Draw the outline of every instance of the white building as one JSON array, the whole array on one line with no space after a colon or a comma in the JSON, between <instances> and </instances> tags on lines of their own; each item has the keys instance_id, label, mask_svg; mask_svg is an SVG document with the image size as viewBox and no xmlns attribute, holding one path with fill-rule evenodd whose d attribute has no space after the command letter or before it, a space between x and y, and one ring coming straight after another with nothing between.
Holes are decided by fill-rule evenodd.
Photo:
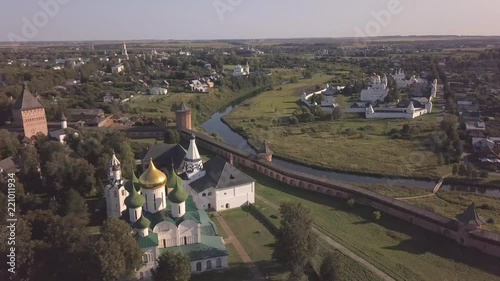
<instances>
[{"instance_id":1,"label":"white building","mask_svg":"<svg viewBox=\"0 0 500 281\"><path fill-rule=\"evenodd\" d=\"M119 64L113 67L112 68L112 72L113 74L117 74L121 73L125 71L125 68L123 64Z\"/></svg>"},{"instance_id":2,"label":"white building","mask_svg":"<svg viewBox=\"0 0 500 281\"><path fill-rule=\"evenodd\" d=\"M167 89L158 87L154 87L154 88L149 89L149 94L152 95L167 95L168 91Z\"/></svg>"},{"instance_id":3,"label":"white building","mask_svg":"<svg viewBox=\"0 0 500 281\"><path fill-rule=\"evenodd\" d=\"M129 57L126 44L127 43L123 42L122 49L122 56L127 60L129 60Z\"/></svg>"},{"instance_id":4,"label":"white building","mask_svg":"<svg viewBox=\"0 0 500 281\"><path fill-rule=\"evenodd\" d=\"M191 195L194 201L199 209L209 209L219 211L241 207L255 202L255 180L237 169L234 166L223 159L218 157L211 159L203 163L198 151L196 144L195 137L192 136L188 150L181 166L183 171L184 185Z\"/></svg>"},{"instance_id":5,"label":"white building","mask_svg":"<svg viewBox=\"0 0 500 281\"><path fill-rule=\"evenodd\" d=\"M387 77L385 74L382 80L379 75L375 75L371 77L371 82L367 89L364 89L361 91L360 98L361 101L369 101L371 102L384 101L385 97L388 95L389 91L387 86L388 82Z\"/></svg>"},{"instance_id":6,"label":"white building","mask_svg":"<svg viewBox=\"0 0 500 281\"><path fill-rule=\"evenodd\" d=\"M227 268L228 264L228 253L215 225L209 218L206 212L198 209L192 199L184 189L182 179L173 171L168 179L166 175L155 167L154 162L150 160L148 167L138 180L134 175L133 179L125 182L121 177L121 166L114 154L110 164L110 183L106 189L106 199L109 211L108 216L120 215L131 224L138 244L143 252L143 266L137 270L137 277L141 280L151 280L152 271L158 264L158 259L165 251L186 254L190 259L192 273L196 273Z\"/></svg>"},{"instance_id":7,"label":"white building","mask_svg":"<svg viewBox=\"0 0 500 281\"><path fill-rule=\"evenodd\" d=\"M407 107L397 106L399 107L392 107L374 108L370 103L365 110L365 117L368 119L412 119L432 112L432 104L431 100L426 103L421 103L416 100L411 100ZM415 107L414 103L418 103L418 107Z\"/></svg>"},{"instance_id":8,"label":"white building","mask_svg":"<svg viewBox=\"0 0 500 281\"><path fill-rule=\"evenodd\" d=\"M245 76L249 75L250 73L250 67L248 62L247 62L245 67L244 67L240 65L235 66L232 76L236 77Z\"/></svg>"},{"instance_id":9,"label":"white building","mask_svg":"<svg viewBox=\"0 0 500 281\"><path fill-rule=\"evenodd\" d=\"M67 127L67 119L64 114L62 114L61 119L61 128L57 130L51 131L49 133L49 137L63 144L65 144L66 133L69 132L78 137L78 133L74 129L70 128Z\"/></svg>"},{"instance_id":10,"label":"white building","mask_svg":"<svg viewBox=\"0 0 500 281\"><path fill-rule=\"evenodd\" d=\"M325 88L321 90L308 94L304 92L301 97L301 102L307 106L310 107L313 105L318 105L316 104L311 104L311 98L316 95L322 95L322 100L320 106L324 112L333 112L331 111L339 105L335 102L335 98L340 92L344 87L331 87L331 86L327 84Z\"/></svg>"}]
</instances>

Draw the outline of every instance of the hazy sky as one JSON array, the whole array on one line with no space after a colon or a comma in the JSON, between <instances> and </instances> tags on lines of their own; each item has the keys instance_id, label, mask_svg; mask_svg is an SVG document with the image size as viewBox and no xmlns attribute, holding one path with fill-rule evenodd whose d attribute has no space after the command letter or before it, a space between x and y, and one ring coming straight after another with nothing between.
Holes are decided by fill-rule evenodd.
<instances>
[{"instance_id":1,"label":"hazy sky","mask_svg":"<svg viewBox=\"0 0 500 281\"><path fill-rule=\"evenodd\" d=\"M500 1L495 0L336 0L2 0L0 12L0 41L21 40L35 41L46 40L121 40L144 39L210 39L320 37L350 37L359 35L358 29L371 36L396 35L500 35ZM393 13L389 21L386 16L377 20L373 13L381 11L386 15ZM53 3L44 9L42 3ZM387 9L390 3L397 6L392 9Z\"/></svg>"}]
</instances>

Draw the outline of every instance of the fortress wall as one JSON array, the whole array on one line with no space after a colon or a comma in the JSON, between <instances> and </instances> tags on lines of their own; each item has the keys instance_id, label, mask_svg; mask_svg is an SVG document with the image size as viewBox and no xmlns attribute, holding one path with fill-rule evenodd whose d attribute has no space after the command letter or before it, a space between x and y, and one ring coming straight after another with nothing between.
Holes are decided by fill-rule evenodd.
<instances>
[{"instance_id":1,"label":"fortress wall","mask_svg":"<svg viewBox=\"0 0 500 281\"><path fill-rule=\"evenodd\" d=\"M342 182L310 175L280 167L272 163L259 158L255 155L239 150L205 135L186 129L181 129L181 136L187 139L193 134L197 137L197 145L228 159L232 156L234 163L250 168L262 174L273 178L286 184L313 191L335 197L346 199L354 198L357 204L370 207L415 225L453 240L467 247L473 248L494 256L500 257L500 234L483 231L466 232L459 226L458 221L448 218L380 194Z\"/></svg>"}]
</instances>

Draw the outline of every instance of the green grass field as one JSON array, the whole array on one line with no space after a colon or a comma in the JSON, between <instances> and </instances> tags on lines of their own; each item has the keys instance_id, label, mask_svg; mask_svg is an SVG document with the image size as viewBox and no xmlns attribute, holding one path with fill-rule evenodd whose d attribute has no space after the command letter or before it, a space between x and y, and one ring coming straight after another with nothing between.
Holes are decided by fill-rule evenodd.
<instances>
[{"instance_id":1,"label":"green grass field","mask_svg":"<svg viewBox=\"0 0 500 281\"><path fill-rule=\"evenodd\" d=\"M348 207L345 201L289 186L269 178L263 177L251 172L245 171L259 181L256 185L257 194L276 204L288 201L299 201L311 210L317 228L327 235L388 274L398 280L421 281L466 280L500 280L500 259L485 255L475 251L464 248L453 242L397 219L383 215L381 220L374 222L372 218L372 209L356 205L352 208Z\"/></svg>"},{"instance_id":2,"label":"green grass field","mask_svg":"<svg viewBox=\"0 0 500 281\"><path fill-rule=\"evenodd\" d=\"M410 120L368 120L353 114L346 114L343 120L308 123L301 123L295 126L284 127L275 125L275 121L284 117L291 116L299 106L298 102L302 93L314 89L315 85L322 86L335 76L321 75L316 75L310 79L302 79L297 83L283 85L278 89L260 94L228 115L224 118L232 128L246 136L251 144L258 146L265 140L269 142L271 148L275 154L284 158L345 172L362 172L374 174L393 176L432 178L438 177L443 173L449 173L449 169L438 169L438 158L424 145L428 140L428 135L437 129L437 119L435 114L430 114ZM401 130L404 124L409 124L413 127L418 127L419 131L412 140L400 139L391 139L388 133L392 130ZM283 133L285 129L289 130L288 134Z\"/></svg>"},{"instance_id":3,"label":"green grass field","mask_svg":"<svg viewBox=\"0 0 500 281\"><path fill-rule=\"evenodd\" d=\"M441 190L435 196L415 199L404 200L404 202L409 203L445 216L455 219L457 214L462 213L471 203L475 203L479 213L485 221L490 221L483 228L483 229L500 233L500 199L493 198L471 193ZM398 198L403 198L412 197L430 194L430 190L412 187L385 185L358 185L389 197Z\"/></svg>"},{"instance_id":4,"label":"green grass field","mask_svg":"<svg viewBox=\"0 0 500 281\"><path fill-rule=\"evenodd\" d=\"M287 279L287 275L276 262L272 260L272 245L275 240L273 235L268 231L266 227L259 222L253 215L246 211L241 209L235 209L223 213L224 218L254 263L256 263L263 273L268 275L270 279L267 280L286 281Z\"/></svg>"},{"instance_id":5,"label":"green grass field","mask_svg":"<svg viewBox=\"0 0 500 281\"><path fill-rule=\"evenodd\" d=\"M374 281L382 280L381 279L356 262L344 255L338 252L335 253L338 255L339 272L338 273L339 277L338 281L354 281L352 280L363 281L367 280ZM279 212L258 199L254 206L263 214L279 229L280 217ZM319 239L318 244L318 254L314 257L311 258L311 262L316 271L319 272L319 268L324 257L325 257L334 250L325 242Z\"/></svg>"}]
</instances>

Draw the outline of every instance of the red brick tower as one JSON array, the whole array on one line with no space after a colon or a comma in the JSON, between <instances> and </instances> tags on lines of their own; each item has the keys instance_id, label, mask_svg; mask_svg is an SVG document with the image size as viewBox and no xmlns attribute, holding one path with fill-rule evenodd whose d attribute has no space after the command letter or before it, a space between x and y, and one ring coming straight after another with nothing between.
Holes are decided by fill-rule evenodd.
<instances>
[{"instance_id":1,"label":"red brick tower","mask_svg":"<svg viewBox=\"0 0 500 281\"><path fill-rule=\"evenodd\" d=\"M24 131L25 137L30 138L34 136L38 133L46 135L48 134L48 129L45 111L43 106L39 102L30 92L26 84L24 82L22 91L15 103L12 110L14 124L22 124Z\"/></svg>"},{"instance_id":2,"label":"red brick tower","mask_svg":"<svg viewBox=\"0 0 500 281\"><path fill-rule=\"evenodd\" d=\"M273 153L270 149L268 144L267 141L264 141L263 145L261 147L257 152L258 152L258 156L270 162L272 162L272 157Z\"/></svg>"},{"instance_id":3,"label":"red brick tower","mask_svg":"<svg viewBox=\"0 0 500 281\"><path fill-rule=\"evenodd\" d=\"M191 130L192 126L191 113L192 113L190 108L188 107L186 103L182 102L180 106L178 108L176 112L176 125L177 129L187 129Z\"/></svg>"}]
</instances>

